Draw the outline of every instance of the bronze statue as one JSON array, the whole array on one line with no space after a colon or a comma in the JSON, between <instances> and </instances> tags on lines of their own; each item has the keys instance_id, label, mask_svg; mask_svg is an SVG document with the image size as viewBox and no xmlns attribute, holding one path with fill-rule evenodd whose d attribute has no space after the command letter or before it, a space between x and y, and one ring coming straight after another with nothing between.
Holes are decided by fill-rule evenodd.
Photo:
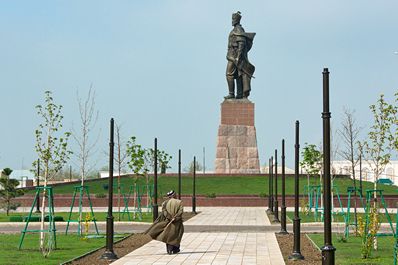
<instances>
[{"instance_id":1,"label":"bronze statue","mask_svg":"<svg viewBox=\"0 0 398 265\"><path fill-rule=\"evenodd\" d=\"M228 51L226 56L228 61L226 71L226 77L228 85L229 93L224 99L235 99L247 98L250 94L251 86L250 84L255 68L248 60L248 53L251 49L254 37L256 33L246 33L240 23L241 18L241 14L239 11L232 14L232 26L234 26L233 30L230 32L228 40ZM237 89L235 98L235 79Z\"/></svg>"}]
</instances>

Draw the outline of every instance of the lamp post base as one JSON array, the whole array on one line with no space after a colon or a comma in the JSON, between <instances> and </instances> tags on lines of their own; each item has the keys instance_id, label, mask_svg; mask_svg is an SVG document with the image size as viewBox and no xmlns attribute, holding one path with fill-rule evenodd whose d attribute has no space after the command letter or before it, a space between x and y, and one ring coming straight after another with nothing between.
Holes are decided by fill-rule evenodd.
<instances>
[{"instance_id":1,"label":"lamp post base","mask_svg":"<svg viewBox=\"0 0 398 265\"><path fill-rule=\"evenodd\" d=\"M286 205L285 207L283 203L283 206L281 208L281 229L279 233L278 234L284 235L289 234L286 228Z\"/></svg>"},{"instance_id":2,"label":"lamp post base","mask_svg":"<svg viewBox=\"0 0 398 265\"><path fill-rule=\"evenodd\" d=\"M278 202L276 199L274 202L274 209L273 214L274 212L274 217L272 222L275 223L280 223L279 216L279 211Z\"/></svg>"},{"instance_id":3,"label":"lamp post base","mask_svg":"<svg viewBox=\"0 0 398 265\"><path fill-rule=\"evenodd\" d=\"M321 248L322 254L322 264L324 265L328 265L335 264L335 252L336 248L334 246L330 245L326 245Z\"/></svg>"},{"instance_id":4,"label":"lamp post base","mask_svg":"<svg viewBox=\"0 0 398 265\"><path fill-rule=\"evenodd\" d=\"M293 221L293 228L294 240L293 251L291 255L289 256L289 260L303 260L304 258L305 257L301 254L301 250L300 244L301 246L300 237L300 218L296 216Z\"/></svg>"},{"instance_id":5,"label":"lamp post base","mask_svg":"<svg viewBox=\"0 0 398 265\"><path fill-rule=\"evenodd\" d=\"M100 259L110 260L114 260L118 259L118 258L114 252L107 250L101 255Z\"/></svg>"},{"instance_id":6,"label":"lamp post base","mask_svg":"<svg viewBox=\"0 0 398 265\"><path fill-rule=\"evenodd\" d=\"M290 260L304 260L304 256L299 252L294 253L296 252L292 253L288 258Z\"/></svg>"}]
</instances>

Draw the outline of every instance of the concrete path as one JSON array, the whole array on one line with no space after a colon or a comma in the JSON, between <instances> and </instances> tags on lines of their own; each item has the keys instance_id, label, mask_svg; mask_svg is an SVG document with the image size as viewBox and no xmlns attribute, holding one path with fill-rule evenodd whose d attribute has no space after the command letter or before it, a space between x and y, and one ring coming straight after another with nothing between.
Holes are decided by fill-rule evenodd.
<instances>
[{"instance_id":1,"label":"concrete path","mask_svg":"<svg viewBox=\"0 0 398 265\"><path fill-rule=\"evenodd\" d=\"M154 240L140 248L119 259L111 264L118 265L148 264L161 265L195 264L232 265L242 264L253 265L261 264L274 265L280 265L285 264L274 233L270 232L235 232L241 227L251 227L268 226L270 223L263 207L244 207L210 208L197 208L201 213L183 224L187 227L203 227L210 226L221 229L225 226L230 227L239 227L233 232L211 232L185 233L181 243L181 253L174 255L170 255L166 254L165 244Z\"/></svg>"}]
</instances>

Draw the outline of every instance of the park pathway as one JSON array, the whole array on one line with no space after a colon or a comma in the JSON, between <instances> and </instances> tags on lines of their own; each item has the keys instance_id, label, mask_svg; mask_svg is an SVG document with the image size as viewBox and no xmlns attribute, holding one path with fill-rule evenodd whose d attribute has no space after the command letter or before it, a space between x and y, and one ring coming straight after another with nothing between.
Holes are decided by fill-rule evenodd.
<instances>
[{"instance_id":1,"label":"park pathway","mask_svg":"<svg viewBox=\"0 0 398 265\"><path fill-rule=\"evenodd\" d=\"M167 255L165 243L153 240L147 244L112 263L114 265L159 265L198 264L206 265L210 264L215 265L235 265L239 264L250 265L280 265L285 264L274 233L261 231L247 232L243 228L241 233L238 228L251 226L255 227L264 226L269 226L270 222L265 212L265 208L261 207L207 207L198 209L201 213L184 223L187 226L211 226L219 229L223 231L220 232L215 229L211 232L192 232L184 234L181 244L181 253L174 255ZM226 226L231 228L229 232L227 229L221 229Z\"/></svg>"}]
</instances>

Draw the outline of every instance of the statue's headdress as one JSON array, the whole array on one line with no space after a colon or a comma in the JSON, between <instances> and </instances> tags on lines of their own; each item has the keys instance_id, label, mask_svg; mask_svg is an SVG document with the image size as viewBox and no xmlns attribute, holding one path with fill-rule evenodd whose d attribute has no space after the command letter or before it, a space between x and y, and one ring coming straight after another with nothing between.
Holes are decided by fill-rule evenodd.
<instances>
[{"instance_id":1,"label":"statue's headdress","mask_svg":"<svg viewBox=\"0 0 398 265\"><path fill-rule=\"evenodd\" d=\"M241 19L242 16L241 15L240 11L236 11L238 12L232 14L232 20L239 23Z\"/></svg>"}]
</instances>

